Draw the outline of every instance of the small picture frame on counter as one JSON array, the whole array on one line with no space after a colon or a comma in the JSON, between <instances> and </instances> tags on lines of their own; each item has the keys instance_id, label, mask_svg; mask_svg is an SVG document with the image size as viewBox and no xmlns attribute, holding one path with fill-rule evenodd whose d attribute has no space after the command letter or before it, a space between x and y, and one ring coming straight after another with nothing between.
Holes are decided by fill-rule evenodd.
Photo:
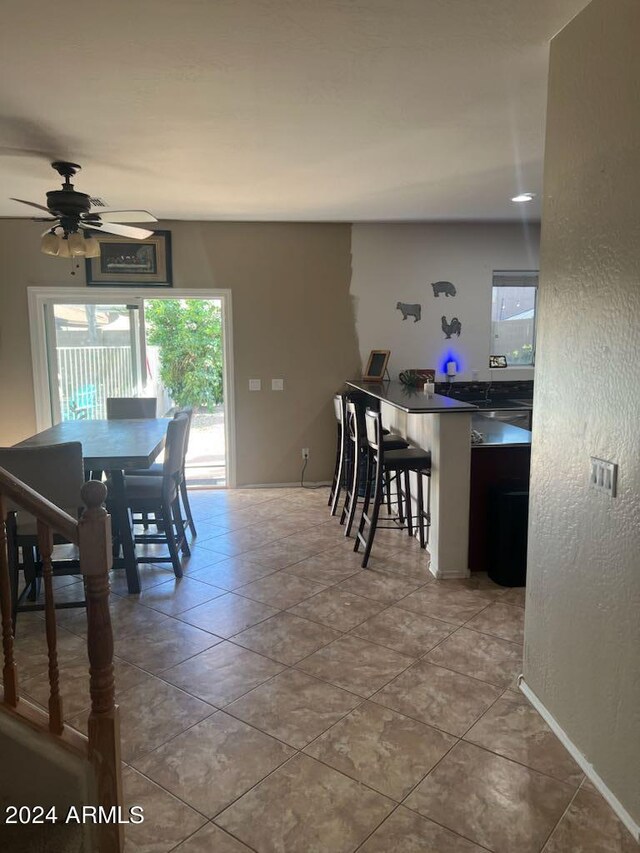
<instances>
[{"instance_id":1,"label":"small picture frame on counter","mask_svg":"<svg viewBox=\"0 0 640 853\"><path fill-rule=\"evenodd\" d=\"M363 377L363 381L379 382L383 380L387 371L387 367L390 354L390 350L372 350L369 357Z\"/></svg>"}]
</instances>

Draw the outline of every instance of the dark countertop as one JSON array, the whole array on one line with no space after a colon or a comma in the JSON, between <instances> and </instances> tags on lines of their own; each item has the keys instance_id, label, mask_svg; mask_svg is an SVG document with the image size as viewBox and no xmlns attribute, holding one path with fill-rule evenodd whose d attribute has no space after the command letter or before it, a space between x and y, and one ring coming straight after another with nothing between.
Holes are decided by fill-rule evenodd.
<instances>
[{"instance_id":1,"label":"dark countertop","mask_svg":"<svg viewBox=\"0 0 640 853\"><path fill-rule=\"evenodd\" d=\"M484 442L480 444L472 444L472 450L479 448L492 447L504 447L531 446L531 432L516 426L491 418L487 418L475 413L472 418L472 429L482 433L484 437Z\"/></svg>"},{"instance_id":2,"label":"dark countertop","mask_svg":"<svg viewBox=\"0 0 640 853\"><path fill-rule=\"evenodd\" d=\"M455 382L451 383L436 383L437 392L447 397L476 405L480 409L488 411L512 411L533 410L533 388L526 387L526 383L509 382L477 383Z\"/></svg>"},{"instance_id":3,"label":"dark countertop","mask_svg":"<svg viewBox=\"0 0 640 853\"><path fill-rule=\"evenodd\" d=\"M375 398L408 413L430 413L439 414L475 412L479 408L475 405L438 394L428 397L423 391L408 387L397 381L381 382L366 382L359 380L348 380L346 384Z\"/></svg>"},{"instance_id":4,"label":"dark countertop","mask_svg":"<svg viewBox=\"0 0 640 853\"><path fill-rule=\"evenodd\" d=\"M436 392L452 398L477 405L481 410L496 411L505 411L532 410L533 406L534 384L532 380L511 380L501 379L488 382L457 380L451 382L442 382L436 383Z\"/></svg>"}]
</instances>

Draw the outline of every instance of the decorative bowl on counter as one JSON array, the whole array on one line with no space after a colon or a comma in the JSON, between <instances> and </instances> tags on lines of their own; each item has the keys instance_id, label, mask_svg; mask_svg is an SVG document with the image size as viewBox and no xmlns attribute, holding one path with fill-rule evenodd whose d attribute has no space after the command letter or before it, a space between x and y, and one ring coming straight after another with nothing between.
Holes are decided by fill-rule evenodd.
<instances>
[{"instance_id":1,"label":"decorative bowl on counter","mask_svg":"<svg viewBox=\"0 0 640 853\"><path fill-rule=\"evenodd\" d=\"M435 369L407 369L399 372L399 381L406 386L418 389L422 389L425 383L435 383Z\"/></svg>"}]
</instances>

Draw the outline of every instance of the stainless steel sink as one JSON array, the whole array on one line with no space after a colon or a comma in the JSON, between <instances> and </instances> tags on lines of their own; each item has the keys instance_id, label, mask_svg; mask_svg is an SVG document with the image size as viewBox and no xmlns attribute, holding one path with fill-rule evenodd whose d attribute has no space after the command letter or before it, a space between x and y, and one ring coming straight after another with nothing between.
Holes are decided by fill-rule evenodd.
<instances>
[{"instance_id":1,"label":"stainless steel sink","mask_svg":"<svg viewBox=\"0 0 640 853\"><path fill-rule=\"evenodd\" d=\"M528 404L523 401L512 399L495 399L487 401L482 401L477 404L480 407L484 409L516 409L527 408Z\"/></svg>"},{"instance_id":2,"label":"stainless steel sink","mask_svg":"<svg viewBox=\"0 0 640 853\"><path fill-rule=\"evenodd\" d=\"M469 404L475 405L484 410L503 409L514 409L531 408L531 401L511 398L506 399L500 398L466 398L463 394L462 396L453 398Z\"/></svg>"}]
</instances>

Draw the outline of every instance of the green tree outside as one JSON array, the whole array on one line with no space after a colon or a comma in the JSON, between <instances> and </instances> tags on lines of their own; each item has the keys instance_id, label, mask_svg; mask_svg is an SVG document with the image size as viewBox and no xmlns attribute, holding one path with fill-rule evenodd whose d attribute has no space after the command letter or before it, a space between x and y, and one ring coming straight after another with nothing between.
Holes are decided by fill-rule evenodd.
<instances>
[{"instance_id":1,"label":"green tree outside","mask_svg":"<svg viewBox=\"0 0 640 853\"><path fill-rule=\"evenodd\" d=\"M148 331L148 343L159 348L161 379L175 403L180 407L185 406L210 410L223 401L223 362L221 305L217 301L192 299L186 300L159 300L145 302L145 314Z\"/></svg>"},{"instance_id":2,"label":"green tree outside","mask_svg":"<svg viewBox=\"0 0 640 853\"><path fill-rule=\"evenodd\" d=\"M519 349L513 350L508 356L508 361L509 365L515 365L519 364L524 365L531 365L533 362L533 346L529 344L525 344Z\"/></svg>"}]
</instances>

